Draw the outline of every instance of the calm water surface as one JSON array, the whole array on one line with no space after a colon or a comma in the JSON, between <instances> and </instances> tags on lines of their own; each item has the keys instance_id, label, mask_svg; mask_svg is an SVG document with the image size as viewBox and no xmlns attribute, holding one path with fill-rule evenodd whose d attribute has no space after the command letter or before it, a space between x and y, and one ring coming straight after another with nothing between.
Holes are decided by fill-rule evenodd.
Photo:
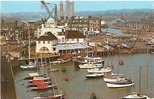
<instances>
[{"instance_id":1,"label":"calm water surface","mask_svg":"<svg viewBox=\"0 0 154 99\"><path fill-rule=\"evenodd\" d=\"M117 73L122 73L129 78L133 79L135 83L135 86L130 88L120 88L116 89L112 88L108 88L103 80L104 79L94 79L86 80L85 78L86 72L87 74L86 70L82 70L76 71L74 70L73 63L70 62L70 63L59 65L54 65L51 67L56 68L60 68L58 69L65 68L66 70L66 72L64 73L60 71L53 74L56 78L60 88L64 91L66 95L66 99L90 99L90 94L93 92L95 92L98 98L99 99L122 99L120 98L132 92L137 91L138 91L139 87L138 88L139 80L139 66L142 66L141 77L142 91L152 97L154 97L154 54L149 55L143 54L137 54L135 55L130 55L116 56L104 57L105 63L105 65L109 64L113 64L114 66L114 72ZM34 96L38 96L41 92L37 92L31 91L26 87L27 85L27 81L22 80L26 75L28 73L33 71L19 71L16 75L16 88L18 99L33 99ZM124 65L119 67L118 62L121 59L125 60L124 61ZM70 79L67 83L64 79L66 77Z\"/></svg>"}]
</instances>

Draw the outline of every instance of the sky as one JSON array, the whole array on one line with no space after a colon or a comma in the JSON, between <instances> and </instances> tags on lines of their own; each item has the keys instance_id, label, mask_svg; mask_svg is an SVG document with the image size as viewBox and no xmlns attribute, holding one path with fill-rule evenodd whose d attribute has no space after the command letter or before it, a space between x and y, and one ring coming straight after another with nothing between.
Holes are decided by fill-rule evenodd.
<instances>
[{"instance_id":1,"label":"sky","mask_svg":"<svg viewBox=\"0 0 154 99\"><path fill-rule=\"evenodd\" d=\"M131 1L133 0L129 1L128 0L124 1L120 1L112 0L114 1L109 0L104 1L98 0L100 1L89 0L83 1L79 0L81 1L76 0L75 2L74 0L75 7L74 5L75 12L86 11L100 11L111 10L116 9L114 10L125 9L154 9L154 1L149 1L151 0L145 1L147 0L139 1ZM27 0L21 1L13 1L9 0L11 1L1 1L1 5L0 9L2 13L23 12L37 12L44 11L46 10L42 7L40 2L38 1L40 0L36 1ZM53 1L47 0L52 3L57 3L58 5L59 1Z\"/></svg>"}]
</instances>

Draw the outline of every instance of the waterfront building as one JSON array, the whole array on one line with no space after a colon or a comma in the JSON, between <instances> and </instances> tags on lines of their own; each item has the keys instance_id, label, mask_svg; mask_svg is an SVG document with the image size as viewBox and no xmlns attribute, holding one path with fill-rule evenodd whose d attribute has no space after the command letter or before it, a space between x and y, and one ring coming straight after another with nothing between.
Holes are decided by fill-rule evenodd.
<instances>
[{"instance_id":1,"label":"waterfront building","mask_svg":"<svg viewBox=\"0 0 154 99\"><path fill-rule=\"evenodd\" d=\"M48 53L57 54L61 54L61 55L65 53L77 54L83 52L81 51L85 51L88 47L87 43L86 42L85 37L82 32L74 30L65 30L65 27L63 26L58 26L56 25L54 20L50 18L46 23L41 25L41 28L37 30L37 34L36 47L36 53Z\"/></svg>"},{"instance_id":2,"label":"waterfront building","mask_svg":"<svg viewBox=\"0 0 154 99\"><path fill-rule=\"evenodd\" d=\"M88 17L89 23L89 31L96 32L100 32L101 30L101 19L97 17Z\"/></svg>"},{"instance_id":3,"label":"waterfront building","mask_svg":"<svg viewBox=\"0 0 154 99\"><path fill-rule=\"evenodd\" d=\"M68 30L73 30L80 31L87 35L92 34L96 34L101 32L102 25L106 24L104 23L106 22L102 21L100 17L96 17L88 16L90 17L84 16L74 16L73 18L72 16L70 20L69 18L67 22L68 24Z\"/></svg>"},{"instance_id":4,"label":"waterfront building","mask_svg":"<svg viewBox=\"0 0 154 99\"><path fill-rule=\"evenodd\" d=\"M55 36L50 32L46 33L49 35L44 35L39 37L36 41L36 53L49 53L56 54L58 52L55 46L57 44L57 40L56 36Z\"/></svg>"}]
</instances>

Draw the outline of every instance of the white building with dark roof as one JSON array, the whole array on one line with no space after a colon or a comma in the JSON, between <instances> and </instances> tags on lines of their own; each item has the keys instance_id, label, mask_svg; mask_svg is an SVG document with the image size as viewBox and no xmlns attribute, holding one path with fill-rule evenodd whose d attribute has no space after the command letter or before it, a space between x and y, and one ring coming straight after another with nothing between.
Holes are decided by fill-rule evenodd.
<instances>
[{"instance_id":1,"label":"white building with dark roof","mask_svg":"<svg viewBox=\"0 0 154 99\"><path fill-rule=\"evenodd\" d=\"M36 41L36 53L53 53L53 54L58 52L58 51L55 46L57 43L58 42L56 36L55 37L52 33L49 35L44 35L39 37Z\"/></svg>"},{"instance_id":2,"label":"white building with dark roof","mask_svg":"<svg viewBox=\"0 0 154 99\"><path fill-rule=\"evenodd\" d=\"M42 28L40 29L38 29L37 37L38 39L36 41L36 53L61 53L59 54L68 53L79 53L86 49L87 47L88 49L88 46L85 40L85 38L84 34L78 31L70 30L71 31L66 30L65 32L65 27L59 26L59 27L55 24L54 20L50 19L44 24L42 24Z\"/></svg>"}]
</instances>

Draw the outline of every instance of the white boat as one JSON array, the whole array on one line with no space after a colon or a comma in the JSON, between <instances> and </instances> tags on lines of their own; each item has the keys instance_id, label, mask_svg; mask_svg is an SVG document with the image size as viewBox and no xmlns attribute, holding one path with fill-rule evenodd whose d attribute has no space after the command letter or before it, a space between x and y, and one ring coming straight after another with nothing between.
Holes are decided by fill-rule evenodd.
<instances>
[{"instance_id":1,"label":"white boat","mask_svg":"<svg viewBox=\"0 0 154 99\"><path fill-rule=\"evenodd\" d=\"M33 69L37 67L34 65L21 65L20 68L23 69Z\"/></svg>"},{"instance_id":2,"label":"white boat","mask_svg":"<svg viewBox=\"0 0 154 99\"><path fill-rule=\"evenodd\" d=\"M96 65L94 64L80 64L79 67L81 69L91 69L96 67Z\"/></svg>"},{"instance_id":3,"label":"white boat","mask_svg":"<svg viewBox=\"0 0 154 99\"><path fill-rule=\"evenodd\" d=\"M117 74L115 75L113 74L109 77L104 77L104 81L107 82L112 83L122 80L127 79L125 77Z\"/></svg>"},{"instance_id":4,"label":"white boat","mask_svg":"<svg viewBox=\"0 0 154 99\"><path fill-rule=\"evenodd\" d=\"M86 70L89 72L87 73L104 73L111 72L113 70L109 67L105 67L107 68L95 68Z\"/></svg>"},{"instance_id":5,"label":"white boat","mask_svg":"<svg viewBox=\"0 0 154 99\"><path fill-rule=\"evenodd\" d=\"M58 60L50 62L52 64L59 64L63 62L61 60Z\"/></svg>"},{"instance_id":6,"label":"white boat","mask_svg":"<svg viewBox=\"0 0 154 99\"><path fill-rule=\"evenodd\" d=\"M100 57L85 57L84 60L85 63L91 63L95 64L96 63L101 63L105 61Z\"/></svg>"},{"instance_id":7,"label":"white boat","mask_svg":"<svg viewBox=\"0 0 154 99\"><path fill-rule=\"evenodd\" d=\"M122 98L123 99L154 99L154 98L151 98L145 95L137 94L138 93L135 93L128 95Z\"/></svg>"},{"instance_id":8,"label":"white boat","mask_svg":"<svg viewBox=\"0 0 154 99\"><path fill-rule=\"evenodd\" d=\"M35 97L32 99L64 99L63 96L64 98L64 94L57 94L59 95L47 96L41 96Z\"/></svg>"},{"instance_id":9,"label":"white boat","mask_svg":"<svg viewBox=\"0 0 154 99\"><path fill-rule=\"evenodd\" d=\"M107 84L107 87L112 88L117 88L130 87L134 85L135 83L130 80L128 80L124 79L126 80L122 80L115 82L111 82L113 83L109 82L105 83Z\"/></svg>"},{"instance_id":10,"label":"white boat","mask_svg":"<svg viewBox=\"0 0 154 99\"><path fill-rule=\"evenodd\" d=\"M46 80L50 80L50 77L35 77L31 80L27 80L30 82L32 82L34 80L41 80L45 81Z\"/></svg>"},{"instance_id":11,"label":"white boat","mask_svg":"<svg viewBox=\"0 0 154 99\"><path fill-rule=\"evenodd\" d=\"M36 72L32 73L28 73L28 76L24 78L26 79L24 80L29 79L33 79L35 77L41 76Z\"/></svg>"},{"instance_id":12,"label":"white boat","mask_svg":"<svg viewBox=\"0 0 154 99\"><path fill-rule=\"evenodd\" d=\"M94 78L103 77L104 75L104 73L90 73L86 75L86 78Z\"/></svg>"},{"instance_id":13,"label":"white boat","mask_svg":"<svg viewBox=\"0 0 154 99\"><path fill-rule=\"evenodd\" d=\"M133 92L133 93L126 96L121 99L154 99L154 98L151 98L148 96L141 94L141 75L142 67L140 67L139 70L139 85L138 83L139 87L139 91L137 92Z\"/></svg>"}]
</instances>

